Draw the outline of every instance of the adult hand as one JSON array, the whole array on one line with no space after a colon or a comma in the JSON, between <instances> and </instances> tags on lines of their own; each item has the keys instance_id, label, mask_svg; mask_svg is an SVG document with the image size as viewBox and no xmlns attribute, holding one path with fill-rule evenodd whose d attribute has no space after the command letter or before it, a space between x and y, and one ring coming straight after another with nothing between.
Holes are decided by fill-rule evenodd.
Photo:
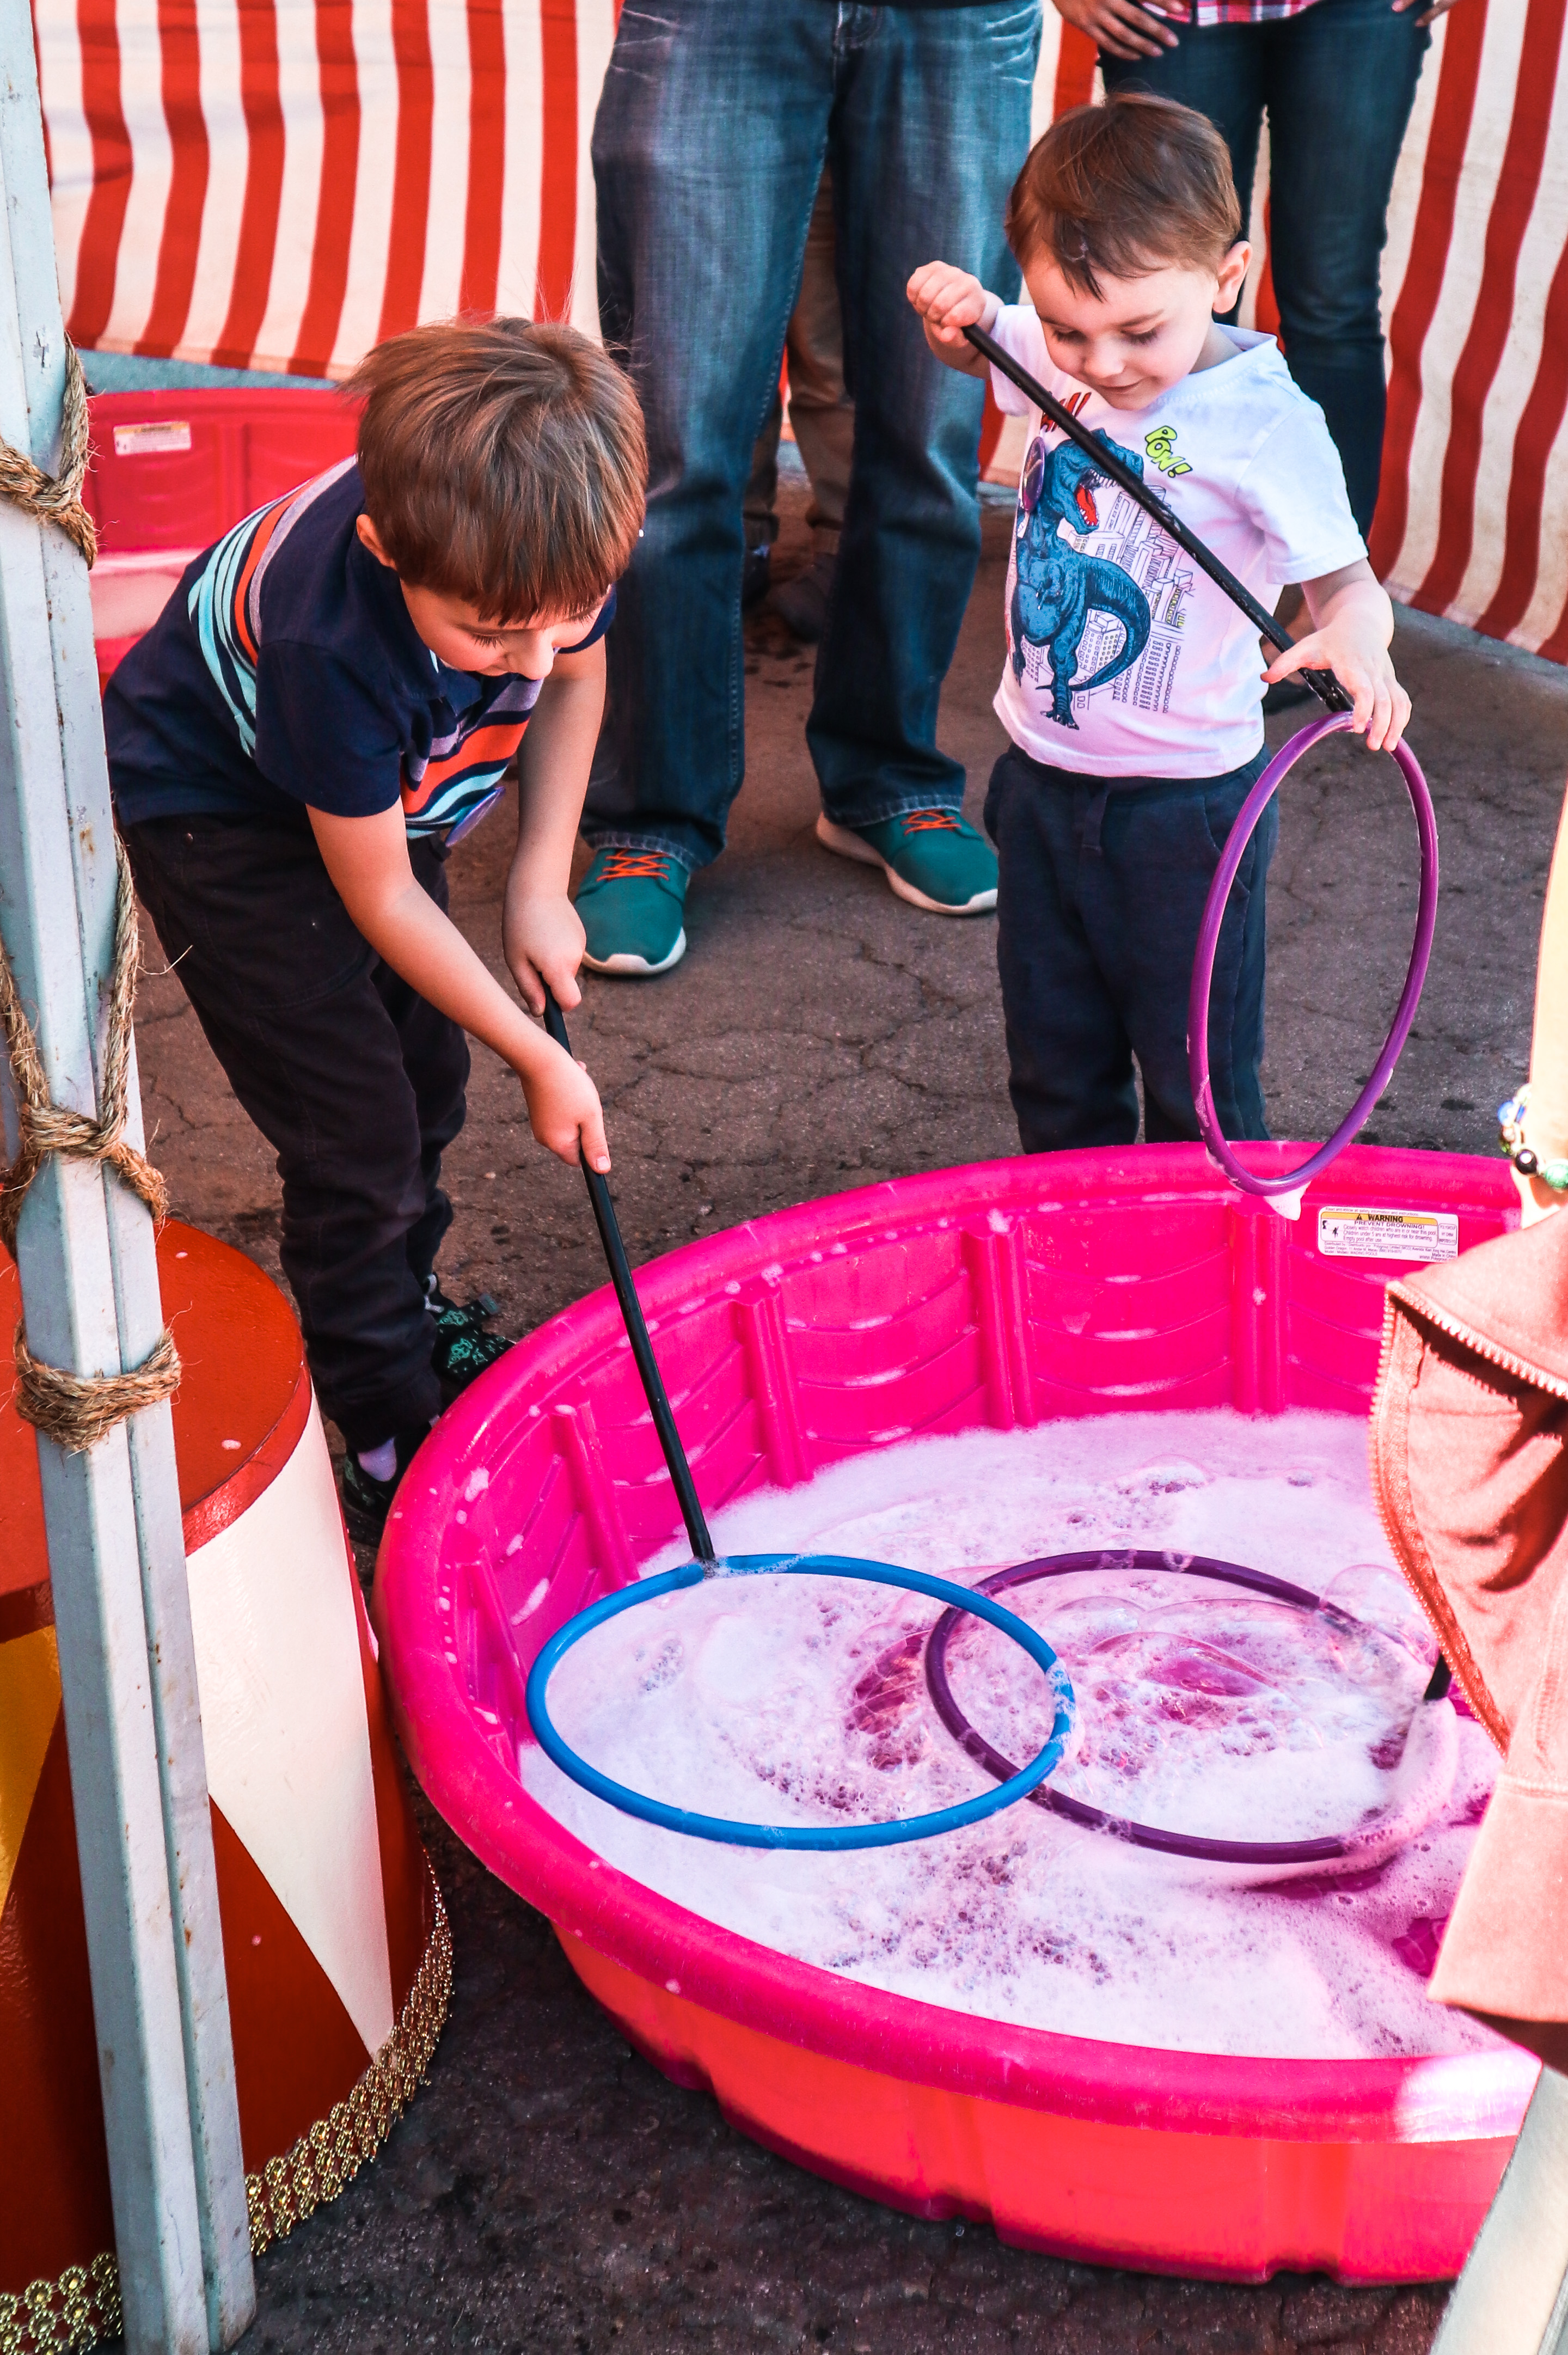
<instances>
[{"instance_id":1,"label":"adult hand","mask_svg":"<svg viewBox=\"0 0 1568 2355\"><path fill-rule=\"evenodd\" d=\"M1525 1178L1514 1167L1512 1174L1520 1202L1520 1227L1528 1228L1562 1210L1568 1202L1563 1192L1552 1189L1538 1178Z\"/></svg>"},{"instance_id":2,"label":"adult hand","mask_svg":"<svg viewBox=\"0 0 1568 2355\"><path fill-rule=\"evenodd\" d=\"M1427 27L1458 3L1457 0L1431 0L1417 19L1418 26ZM1392 0L1393 13L1408 13L1411 9L1421 5L1421 0Z\"/></svg>"},{"instance_id":3,"label":"adult hand","mask_svg":"<svg viewBox=\"0 0 1568 2355\"><path fill-rule=\"evenodd\" d=\"M1102 51L1123 59L1158 56L1163 50L1178 47L1177 36L1163 22L1162 16L1136 4L1136 0L1052 0L1061 19L1088 35ZM1394 5L1412 5L1412 0L1394 0ZM1452 5L1452 0L1443 0L1443 5Z\"/></svg>"}]
</instances>

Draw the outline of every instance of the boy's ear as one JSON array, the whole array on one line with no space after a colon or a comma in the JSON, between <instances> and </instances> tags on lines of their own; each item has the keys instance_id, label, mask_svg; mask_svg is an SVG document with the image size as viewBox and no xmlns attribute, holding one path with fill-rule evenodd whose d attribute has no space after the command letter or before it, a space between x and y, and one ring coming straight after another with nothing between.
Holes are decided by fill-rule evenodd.
<instances>
[{"instance_id":1,"label":"boy's ear","mask_svg":"<svg viewBox=\"0 0 1568 2355\"><path fill-rule=\"evenodd\" d=\"M367 513L361 512L356 520L356 529L360 542L383 567L396 570L394 559L386 552L374 524Z\"/></svg>"},{"instance_id":2,"label":"boy's ear","mask_svg":"<svg viewBox=\"0 0 1568 2355\"><path fill-rule=\"evenodd\" d=\"M1217 314L1230 310L1237 301L1253 257L1253 250L1248 240L1241 238L1229 249L1217 272L1216 292L1211 308Z\"/></svg>"}]
</instances>

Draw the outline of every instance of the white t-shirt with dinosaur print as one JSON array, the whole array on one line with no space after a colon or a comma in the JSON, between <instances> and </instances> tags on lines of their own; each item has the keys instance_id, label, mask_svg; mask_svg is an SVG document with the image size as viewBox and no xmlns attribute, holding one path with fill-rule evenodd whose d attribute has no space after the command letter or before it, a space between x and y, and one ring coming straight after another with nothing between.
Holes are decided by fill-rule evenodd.
<instances>
[{"instance_id":1,"label":"white t-shirt with dinosaur print","mask_svg":"<svg viewBox=\"0 0 1568 2355\"><path fill-rule=\"evenodd\" d=\"M1003 411L1029 416L1033 426L1020 480L1007 591L1008 659L994 707L1013 741L1040 762L1090 775L1155 779L1221 775L1248 762L1263 743L1259 636L1237 607L1147 513L1105 477L995 368L991 386ZM1100 431L1267 608L1285 583L1319 578L1366 555L1346 494L1341 464L1319 408L1295 385L1274 338L1227 327L1234 356L1189 376L1147 410L1116 410L1053 367L1035 313L1024 306L1002 309L992 331L999 344L1093 431Z\"/></svg>"}]
</instances>

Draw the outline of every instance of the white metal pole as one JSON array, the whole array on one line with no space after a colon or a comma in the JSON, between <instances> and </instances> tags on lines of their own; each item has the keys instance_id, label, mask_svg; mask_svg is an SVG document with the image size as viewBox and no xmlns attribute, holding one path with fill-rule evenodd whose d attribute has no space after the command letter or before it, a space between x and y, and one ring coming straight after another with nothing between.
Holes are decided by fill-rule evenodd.
<instances>
[{"instance_id":1,"label":"white metal pole","mask_svg":"<svg viewBox=\"0 0 1568 2355\"><path fill-rule=\"evenodd\" d=\"M236 2090L170 1412L166 1403L140 1412L86 1454L68 1454L40 1435L38 1445L128 2349L198 2355L233 2343L255 2312ZM0 923L55 1102L93 1117L114 924L116 870L86 567L63 535L0 501ZM39 1359L80 1375L126 1371L144 1361L163 1327L151 1220L145 1207L97 1166L52 1159L36 1178L23 1207L16 1248L30 1349ZM0 435L51 474L58 465L65 357L28 0L0 0ZM142 1141L133 1080L133 1142Z\"/></svg>"},{"instance_id":2,"label":"white metal pole","mask_svg":"<svg viewBox=\"0 0 1568 2355\"><path fill-rule=\"evenodd\" d=\"M1431 2355L1568 2355L1568 2078L1544 2066L1503 2178L1449 2302Z\"/></svg>"}]
</instances>

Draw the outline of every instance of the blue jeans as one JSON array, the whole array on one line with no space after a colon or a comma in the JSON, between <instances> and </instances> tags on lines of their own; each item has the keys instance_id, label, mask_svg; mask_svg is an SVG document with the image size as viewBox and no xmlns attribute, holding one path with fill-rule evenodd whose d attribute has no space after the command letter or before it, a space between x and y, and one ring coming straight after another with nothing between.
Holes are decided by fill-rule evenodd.
<instances>
[{"instance_id":1,"label":"blue jeans","mask_svg":"<svg viewBox=\"0 0 1568 2355\"><path fill-rule=\"evenodd\" d=\"M997 955L1009 1065L1009 1090L1026 1152L1133 1144L1139 1125L1133 1057L1143 1078L1146 1141L1197 1139L1199 1132L1187 1065L1186 1020L1190 975L1207 894L1232 823L1269 758L1266 747L1240 770L1208 779L1148 782L1093 778L1042 764L1012 746L992 771L984 819L999 852ZM1277 795L1268 805L1243 855L1220 933L1211 997L1210 1050L1215 1108L1227 1138L1267 1136L1260 1073L1264 1045L1266 872L1278 837Z\"/></svg>"},{"instance_id":2,"label":"blue jeans","mask_svg":"<svg viewBox=\"0 0 1568 2355\"><path fill-rule=\"evenodd\" d=\"M978 551L977 450L984 389L933 359L904 290L913 268L936 257L961 264L1011 300L1020 282L1000 229L1006 195L1029 147L1030 93L1040 38L1040 0L991 0L955 9L877 7L834 0L626 0L593 129L601 317L607 342L625 354L648 423L650 488L645 534L623 584L608 643L609 699L582 828L593 844L656 845L695 868L717 857L743 774L742 512L753 444L773 400L823 162L831 163L847 385L855 403L855 458L807 737L827 812L837 824L860 827L906 809L958 805L965 773L935 743L938 700L975 577Z\"/></svg>"},{"instance_id":3,"label":"blue jeans","mask_svg":"<svg viewBox=\"0 0 1568 2355\"><path fill-rule=\"evenodd\" d=\"M1318 0L1296 17L1253 25L1178 27L1179 47L1152 59L1100 59L1107 91L1147 89L1207 114L1228 142L1244 223L1249 216L1262 119L1266 110L1270 133L1272 268L1285 357L1296 382L1321 407L1343 463L1350 504L1363 538L1370 530L1379 485L1386 401L1379 279L1391 188L1430 33L1417 25L1415 9L1395 15L1389 0Z\"/></svg>"}]
</instances>

